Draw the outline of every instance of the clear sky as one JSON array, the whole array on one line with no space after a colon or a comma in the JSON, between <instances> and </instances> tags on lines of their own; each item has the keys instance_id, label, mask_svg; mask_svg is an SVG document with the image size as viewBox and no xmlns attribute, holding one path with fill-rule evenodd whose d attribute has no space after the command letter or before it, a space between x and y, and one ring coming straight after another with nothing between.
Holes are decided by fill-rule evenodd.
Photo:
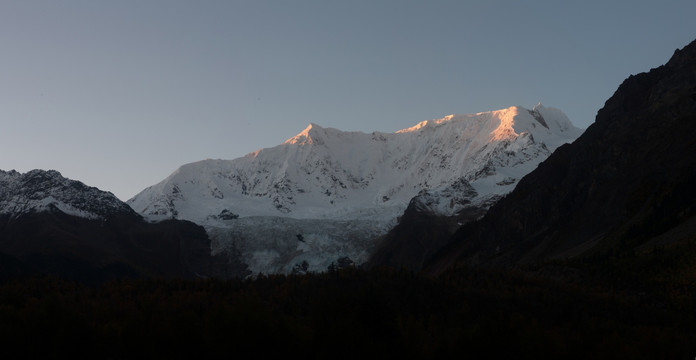
<instances>
[{"instance_id":1,"label":"clear sky","mask_svg":"<svg viewBox=\"0 0 696 360\"><path fill-rule=\"evenodd\" d=\"M664 64L677 48L681 48L696 38L696 1L463 1L354 0L234 1L64 0L58 1L0 0L0 169L24 172L37 168L58 170L65 176L111 192L125 201L146 187L159 182L183 164L208 158L234 159L260 148L275 146L303 130L310 122L347 131L394 131L449 114L488 111L519 105L530 108L539 102L563 110L578 127L587 128L597 112L626 77Z\"/></svg>"}]
</instances>

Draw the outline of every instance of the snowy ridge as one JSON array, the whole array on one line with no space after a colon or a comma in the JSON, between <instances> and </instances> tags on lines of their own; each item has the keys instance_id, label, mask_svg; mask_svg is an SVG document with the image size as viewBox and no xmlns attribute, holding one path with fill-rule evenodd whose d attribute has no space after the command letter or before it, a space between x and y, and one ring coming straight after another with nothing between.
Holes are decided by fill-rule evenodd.
<instances>
[{"instance_id":1,"label":"snowy ridge","mask_svg":"<svg viewBox=\"0 0 696 360\"><path fill-rule=\"evenodd\" d=\"M121 201L112 194L70 179L65 178L57 171L33 170L23 174L13 170L8 172L0 170L0 215L8 215L15 217L34 212L59 211L74 216L90 219L102 219L110 215L124 213L137 216L129 206Z\"/></svg>"},{"instance_id":2,"label":"snowy ridge","mask_svg":"<svg viewBox=\"0 0 696 360\"><path fill-rule=\"evenodd\" d=\"M571 142L581 134L561 111L539 105L530 110L516 106L501 110L467 115L450 115L440 119L423 121L412 127L392 133L346 132L313 124L278 146L259 150L234 160L205 160L184 165L161 182L146 189L128 201L130 206L151 221L173 218L189 220L204 226L211 238L213 253L237 254L252 273L264 273L326 270L326 265L348 260L359 264L367 259L378 238L394 226L412 199L422 209L441 215L453 215L467 207L488 208L496 199L512 190L519 179L532 170L561 144Z\"/></svg>"},{"instance_id":3,"label":"snowy ridge","mask_svg":"<svg viewBox=\"0 0 696 360\"><path fill-rule=\"evenodd\" d=\"M469 115L451 115L441 119L424 121L413 127L393 133L375 133L346 132L311 124L305 130L278 146L257 151L233 160L206 160L182 166L165 180L145 190L127 202L136 210L149 219L181 218L203 224L213 222L218 214L226 210L240 216L284 216L302 219L324 218L345 219L380 216L386 219L397 217L420 191L445 187L465 178L479 194L503 194L509 192L519 178L530 171L559 145L574 140L581 132L558 110L537 105L532 111L517 107Z\"/></svg>"}]
</instances>

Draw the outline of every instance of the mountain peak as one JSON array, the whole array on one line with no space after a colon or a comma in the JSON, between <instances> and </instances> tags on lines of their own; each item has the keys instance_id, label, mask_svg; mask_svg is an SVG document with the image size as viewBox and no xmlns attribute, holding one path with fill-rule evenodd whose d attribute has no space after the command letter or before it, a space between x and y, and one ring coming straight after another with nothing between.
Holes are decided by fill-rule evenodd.
<instances>
[{"instance_id":1,"label":"mountain peak","mask_svg":"<svg viewBox=\"0 0 696 360\"><path fill-rule=\"evenodd\" d=\"M304 145L313 144L317 143L317 140L325 130L324 128L316 124L317 123L310 122L308 126L300 133L285 141L284 144L295 144Z\"/></svg>"},{"instance_id":2,"label":"mountain peak","mask_svg":"<svg viewBox=\"0 0 696 360\"><path fill-rule=\"evenodd\" d=\"M577 138L582 132L582 130L574 126L565 114L559 109L543 106L540 102L530 110L521 106L514 106L504 109L491 112L488 117L490 129L490 141L511 141L525 134L532 137L535 141L544 143L551 148L555 148L559 144L556 140L561 139L565 140ZM480 113L476 115L484 115L489 113Z\"/></svg>"},{"instance_id":3,"label":"mountain peak","mask_svg":"<svg viewBox=\"0 0 696 360\"><path fill-rule=\"evenodd\" d=\"M65 178L57 170L45 170L35 169L23 174L13 170L7 172L0 170L0 215L20 216L27 213L57 210L75 216L92 219L104 218L109 215L118 214L125 214L137 216L129 206L121 201L112 194L86 185L81 182Z\"/></svg>"}]
</instances>

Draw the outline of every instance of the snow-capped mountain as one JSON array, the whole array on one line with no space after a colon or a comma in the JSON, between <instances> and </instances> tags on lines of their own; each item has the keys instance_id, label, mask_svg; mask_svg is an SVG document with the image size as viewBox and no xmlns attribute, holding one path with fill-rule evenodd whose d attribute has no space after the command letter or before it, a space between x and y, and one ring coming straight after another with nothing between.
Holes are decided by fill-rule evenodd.
<instances>
[{"instance_id":1,"label":"snow-capped mountain","mask_svg":"<svg viewBox=\"0 0 696 360\"><path fill-rule=\"evenodd\" d=\"M0 215L9 215L13 217L28 213L58 210L67 214L88 219L102 219L115 214L125 214L137 216L131 208L111 193L102 191L94 187L87 186L81 182L65 178L56 170L33 170L23 174L13 170L8 172L0 170Z\"/></svg>"},{"instance_id":2,"label":"snow-capped mountain","mask_svg":"<svg viewBox=\"0 0 696 360\"><path fill-rule=\"evenodd\" d=\"M253 272L288 272L301 260L316 265L316 270L339 258L364 251L369 241L359 240L348 229L359 227L374 240L374 234L387 233L413 198L419 194L433 211L443 214L453 214L467 206L490 203L490 199L511 191L519 179L532 170L558 146L572 141L582 133L560 110L539 105L530 110L517 106L501 110L467 115L451 115L440 119L424 121L412 127L392 133L345 132L312 124L300 133L278 146L259 150L234 160L206 160L184 165L163 181L143 191L127 202L138 212L150 220L173 218L189 220L206 226L213 242L213 252L233 249L240 253ZM295 226L291 232L282 225L274 237L285 244L246 252L250 245L270 240L259 238L259 227L253 222L268 223L267 217L293 218ZM328 243L342 243L342 250L322 251ZM317 226L318 218L327 226ZM303 220L310 225L297 227ZM312 246L307 240L319 242Z\"/></svg>"},{"instance_id":3,"label":"snow-capped mountain","mask_svg":"<svg viewBox=\"0 0 696 360\"><path fill-rule=\"evenodd\" d=\"M175 220L152 223L148 222L131 208L112 194L64 177L57 171L33 170L23 174L16 171L0 171L0 256L6 261L10 258L17 266L14 271L25 274L49 274L87 282L98 282L115 278L147 276L177 278L235 275L245 270L224 256L212 258L210 240L203 228L190 222Z\"/></svg>"},{"instance_id":4,"label":"snow-capped mountain","mask_svg":"<svg viewBox=\"0 0 696 360\"><path fill-rule=\"evenodd\" d=\"M469 115L451 115L441 119L424 121L412 127L391 134L379 133L344 132L311 124L305 130L278 146L257 151L233 160L206 160L184 165L162 182L146 189L127 202L137 211L152 220L179 218L201 223L208 223L230 212L239 216L280 216L304 219L315 218L353 219L363 216L372 218L375 214L395 216L403 211L410 200L422 190L436 189L466 179L479 194L505 193L511 190L518 179L532 169L559 145L574 140L581 132L558 110L538 105L532 111L517 107Z\"/></svg>"}]
</instances>

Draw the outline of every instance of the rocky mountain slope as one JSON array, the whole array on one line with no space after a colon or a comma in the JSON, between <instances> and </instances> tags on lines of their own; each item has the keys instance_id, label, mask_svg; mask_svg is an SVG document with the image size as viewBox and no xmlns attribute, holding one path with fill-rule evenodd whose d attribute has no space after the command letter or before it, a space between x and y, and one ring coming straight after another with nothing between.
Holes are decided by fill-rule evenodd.
<instances>
[{"instance_id":1,"label":"rocky mountain slope","mask_svg":"<svg viewBox=\"0 0 696 360\"><path fill-rule=\"evenodd\" d=\"M677 51L665 65L626 79L598 113L595 122L572 144L562 146L536 169L521 180L514 191L494 205L481 220L463 227L458 231L451 244L429 263L428 272L437 273L458 263L487 265L528 263L590 256L633 255L675 243L694 240L693 224L696 220L696 106L696 41Z\"/></svg>"},{"instance_id":2,"label":"rocky mountain slope","mask_svg":"<svg viewBox=\"0 0 696 360\"><path fill-rule=\"evenodd\" d=\"M388 266L398 268L407 268L414 271L420 270L425 262L443 247L449 243L452 236L462 225L481 218L486 212L500 197L496 196L489 198L487 203L465 206L455 214L446 215L433 210L433 205L440 205L441 200L448 197L438 196L440 192L423 191L419 196L414 197L396 225L380 240L380 244L371 253L365 266L369 267L380 266ZM459 190L453 196L464 198L473 189L460 187L447 188L445 191Z\"/></svg>"},{"instance_id":3,"label":"rocky mountain slope","mask_svg":"<svg viewBox=\"0 0 696 360\"><path fill-rule=\"evenodd\" d=\"M496 198L510 191L521 177L533 169L559 145L573 141L580 133L560 110L538 105L530 110L515 106L502 110L466 115L451 115L441 119L425 121L395 133L376 133L345 132L312 124L302 132L276 147L259 150L234 160L207 160L184 165L163 181L146 189L127 202L138 212L152 221L172 218L189 220L205 226L213 242L213 253L238 253L253 272L290 272L294 269L325 270L327 266L346 258L358 264L364 262L374 250L377 238L392 227L414 197L438 214L453 215L469 208L487 206Z\"/></svg>"},{"instance_id":4,"label":"rocky mountain slope","mask_svg":"<svg viewBox=\"0 0 696 360\"><path fill-rule=\"evenodd\" d=\"M84 184L78 181L65 178L57 171L32 170L24 174L14 171L7 172L0 170L0 214L6 214L16 217L34 212L48 211L52 209L87 219L103 219L112 215L137 216L135 212L126 204L121 201L112 194Z\"/></svg>"},{"instance_id":5,"label":"rocky mountain slope","mask_svg":"<svg viewBox=\"0 0 696 360\"><path fill-rule=\"evenodd\" d=\"M210 254L210 241L202 228L190 222L174 220L153 224L147 222L127 205L112 194L63 177L56 171L33 170L24 174L0 171L0 255L3 259L0 269L0 277L34 273L45 273L88 282L97 282L113 278L146 276L150 277L189 278L218 275L224 278L226 269L233 269L225 259L213 259Z\"/></svg>"}]
</instances>

